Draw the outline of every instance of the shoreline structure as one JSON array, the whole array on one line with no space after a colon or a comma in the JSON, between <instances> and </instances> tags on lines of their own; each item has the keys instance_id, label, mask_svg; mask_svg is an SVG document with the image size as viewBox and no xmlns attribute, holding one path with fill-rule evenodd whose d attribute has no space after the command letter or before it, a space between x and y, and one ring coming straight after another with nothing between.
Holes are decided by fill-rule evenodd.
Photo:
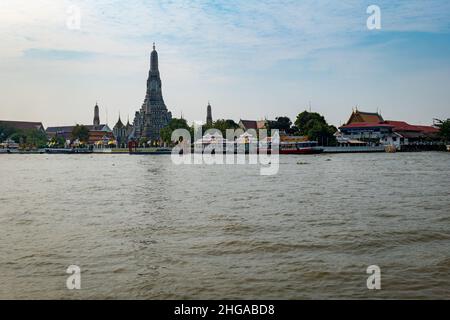
<instances>
[{"instance_id":1,"label":"shoreline structure","mask_svg":"<svg viewBox=\"0 0 450 320\"><path fill-rule=\"evenodd\" d=\"M6 134L6 141L0 143L0 154L93 154L170 154L173 143L166 143L161 137L161 130L167 127L173 118L163 99L158 56L154 43L150 58L150 67L144 102L140 110L136 112L134 122L123 125L120 116L117 123L112 130L107 124L101 124L97 102L94 108L94 118L93 125L81 125L44 128L41 122L7 121L0 120L0 126L17 129L20 133L34 131L47 139L47 144L43 143L37 144L35 136L31 138L33 143L24 144L20 141L14 141ZM384 120L379 112L374 113L361 111L355 108L346 124L337 128L333 136L334 143L328 144L329 137L319 145L319 138L312 138L305 134L301 135L288 129L280 130L280 149L283 153L292 152L291 154L303 152L302 144L314 143L325 153L409 152L418 151L450 151L450 149L439 136L438 126L411 125L403 121ZM208 133L195 138L191 146L200 143L203 147L220 145L222 143L247 146L261 148L256 131L276 128L271 126L278 121L264 120L260 121L240 120L238 125L231 120L244 134L237 137L240 142L225 139L221 136ZM213 125L211 106L208 102L206 124ZM272 144L267 139L266 144ZM1 137L5 138L3 131Z\"/></svg>"},{"instance_id":2,"label":"shoreline structure","mask_svg":"<svg viewBox=\"0 0 450 320\"><path fill-rule=\"evenodd\" d=\"M90 150L88 149L51 149L47 148L34 150L0 149L0 154L20 154L24 155L37 154L59 154L72 155L76 154L81 155L86 154L117 155L170 155L172 152L172 148L161 148L154 147L150 148L141 148L136 151L131 151L125 148L95 149ZM442 145L436 145L432 146L430 145L428 149L405 148L397 151L390 151L388 147L384 146L356 146L348 147L344 146L330 147L323 147L323 154L361 153L387 153L398 152L402 153L419 152L428 152L432 151L437 152L441 152L450 151L450 146Z\"/></svg>"}]
</instances>

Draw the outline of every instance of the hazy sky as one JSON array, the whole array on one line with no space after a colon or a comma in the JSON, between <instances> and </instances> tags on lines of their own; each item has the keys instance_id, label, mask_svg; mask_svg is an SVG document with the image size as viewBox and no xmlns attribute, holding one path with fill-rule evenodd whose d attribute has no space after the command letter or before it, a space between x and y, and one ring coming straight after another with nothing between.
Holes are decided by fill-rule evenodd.
<instances>
[{"instance_id":1,"label":"hazy sky","mask_svg":"<svg viewBox=\"0 0 450 320\"><path fill-rule=\"evenodd\" d=\"M149 66L149 56L154 40L158 49L165 102L176 118L182 113L189 121L204 120L208 99L213 106L213 118L260 119L286 115L292 119L311 104L312 110L324 114L328 121L336 125L346 121L354 106L359 105L359 110L372 111L380 109L385 119L403 120L419 124L430 124L435 117L450 118L450 0L393 1L389 0L294 1L232 0L208 1L110 1L0 0L0 119L42 121L47 126L92 122L94 105L98 100L102 121L114 125L120 112L123 120L140 108L143 101ZM381 7L381 30L367 30L366 21L369 15L365 12L371 3ZM81 29L67 28L67 21L74 13L69 9L74 5L81 10Z\"/></svg>"}]
</instances>

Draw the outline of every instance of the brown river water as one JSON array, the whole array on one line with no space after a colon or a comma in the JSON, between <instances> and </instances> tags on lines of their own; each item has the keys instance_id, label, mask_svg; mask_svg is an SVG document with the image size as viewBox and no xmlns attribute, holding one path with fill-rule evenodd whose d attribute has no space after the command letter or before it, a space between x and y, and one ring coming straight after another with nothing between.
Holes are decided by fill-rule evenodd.
<instances>
[{"instance_id":1,"label":"brown river water","mask_svg":"<svg viewBox=\"0 0 450 320\"><path fill-rule=\"evenodd\" d=\"M90 155L0 155L0 299L9 299L262 299L369 298L373 299L400 298L450 299L450 153L366 154L346 154L307 156L281 156L279 174L262 177L256 165L174 165L169 156ZM74 264L81 268L81 290L68 290L66 268ZM381 268L381 290L368 290L366 268L375 264Z\"/></svg>"}]
</instances>

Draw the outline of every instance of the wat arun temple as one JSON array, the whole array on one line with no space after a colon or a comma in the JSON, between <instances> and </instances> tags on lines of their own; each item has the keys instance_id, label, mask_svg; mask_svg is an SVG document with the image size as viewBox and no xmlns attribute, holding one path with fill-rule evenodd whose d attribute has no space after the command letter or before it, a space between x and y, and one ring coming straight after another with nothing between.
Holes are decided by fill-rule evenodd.
<instances>
[{"instance_id":1,"label":"wat arun temple","mask_svg":"<svg viewBox=\"0 0 450 320\"><path fill-rule=\"evenodd\" d=\"M165 104L162 93L162 83L159 70L158 61L158 54L153 43L153 50L151 54L149 74L147 82L147 90L143 104L140 110L136 112L133 124L133 128L132 139L139 141L146 140L150 144L160 144L160 130L168 125L172 118L172 115Z\"/></svg>"}]
</instances>

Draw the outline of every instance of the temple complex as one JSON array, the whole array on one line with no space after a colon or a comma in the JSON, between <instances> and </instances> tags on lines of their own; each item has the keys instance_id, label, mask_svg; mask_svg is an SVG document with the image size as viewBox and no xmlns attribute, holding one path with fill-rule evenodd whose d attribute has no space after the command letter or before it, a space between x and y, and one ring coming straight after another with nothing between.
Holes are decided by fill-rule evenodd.
<instances>
[{"instance_id":1,"label":"temple complex","mask_svg":"<svg viewBox=\"0 0 450 320\"><path fill-rule=\"evenodd\" d=\"M365 112L354 109L347 123L339 128L340 132L337 133L337 138L339 143L348 144L371 144L392 145L398 148L404 147L408 145L426 145L439 144L441 139L438 135L439 129L433 126L421 125L412 125L404 121L384 120L380 113Z\"/></svg>"},{"instance_id":2,"label":"temple complex","mask_svg":"<svg viewBox=\"0 0 450 320\"><path fill-rule=\"evenodd\" d=\"M132 138L139 141L145 140L152 145L157 145L161 143L160 138L160 130L168 125L172 118L172 114L168 110L165 104L162 93L162 83L159 70L158 55L154 43L152 54L151 52L150 69L147 84L147 88L145 98L142 106L140 110L136 112L133 124Z\"/></svg>"},{"instance_id":3,"label":"temple complex","mask_svg":"<svg viewBox=\"0 0 450 320\"><path fill-rule=\"evenodd\" d=\"M128 120L126 126L122 123L120 115L119 114L119 118L116 124L113 129L114 136L117 142L117 147L122 148L126 148L128 144L128 143L131 139L133 132L133 127Z\"/></svg>"},{"instance_id":4,"label":"temple complex","mask_svg":"<svg viewBox=\"0 0 450 320\"><path fill-rule=\"evenodd\" d=\"M114 139L113 133L107 124L101 124L99 114L99 107L96 102L94 109L94 117L92 125L82 125L89 130L89 138L87 142L90 145L106 144ZM60 137L67 141L72 139L72 132L75 127L73 124L72 126L68 126L48 127L45 131L47 135L50 139Z\"/></svg>"}]
</instances>

